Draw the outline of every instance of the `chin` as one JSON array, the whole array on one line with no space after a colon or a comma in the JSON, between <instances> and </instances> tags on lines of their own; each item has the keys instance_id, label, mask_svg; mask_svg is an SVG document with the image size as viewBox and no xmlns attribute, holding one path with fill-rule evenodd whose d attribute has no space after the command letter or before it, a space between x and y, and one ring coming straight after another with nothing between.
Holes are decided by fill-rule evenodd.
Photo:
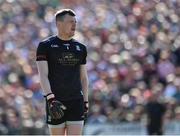
<instances>
[{"instance_id":1,"label":"chin","mask_svg":"<svg viewBox=\"0 0 180 136\"><path fill-rule=\"evenodd\" d=\"M70 36L71 37L75 35L75 33L71 33Z\"/></svg>"}]
</instances>

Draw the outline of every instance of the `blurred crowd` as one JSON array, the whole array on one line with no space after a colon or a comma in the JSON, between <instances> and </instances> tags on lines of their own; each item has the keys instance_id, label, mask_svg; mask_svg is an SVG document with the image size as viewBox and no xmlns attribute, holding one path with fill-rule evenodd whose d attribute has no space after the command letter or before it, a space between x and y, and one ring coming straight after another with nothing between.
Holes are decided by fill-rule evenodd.
<instances>
[{"instance_id":1,"label":"blurred crowd","mask_svg":"<svg viewBox=\"0 0 180 136\"><path fill-rule=\"evenodd\" d=\"M180 26L180 0L75 0L0 0L0 134L46 134L47 131L45 123L44 100L39 82L39 78L35 61L36 51L39 42L47 37L56 33L56 29L54 19L54 14L58 9L67 8L72 8L77 13L77 30L75 38L87 45L88 53L87 63L89 82L90 82L89 91L89 101L90 103L89 116L87 120L87 124L115 123L140 121L144 121L146 117L144 106L153 95L154 93L158 94L158 100L165 104L167 108L165 115L166 122L173 120L180 120Z\"/></svg>"}]
</instances>

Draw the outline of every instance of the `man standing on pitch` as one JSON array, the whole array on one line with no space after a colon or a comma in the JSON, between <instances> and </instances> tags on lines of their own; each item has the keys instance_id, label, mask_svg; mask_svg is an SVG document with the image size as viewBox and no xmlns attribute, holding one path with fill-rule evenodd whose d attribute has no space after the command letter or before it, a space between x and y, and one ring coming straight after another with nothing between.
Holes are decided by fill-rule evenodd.
<instances>
[{"instance_id":1,"label":"man standing on pitch","mask_svg":"<svg viewBox=\"0 0 180 136\"><path fill-rule=\"evenodd\" d=\"M164 117L166 110L166 106L159 100L159 96L158 92L156 92L154 91L150 97L149 96L148 101L146 105L145 106L146 111L147 115L147 129L148 135L163 135L164 125Z\"/></svg>"},{"instance_id":2,"label":"man standing on pitch","mask_svg":"<svg viewBox=\"0 0 180 136\"><path fill-rule=\"evenodd\" d=\"M81 135L83 128L84 120L88 110L88 80L86 66L86 59L87 53L86 46L72 38L74 35L76 27L76 20L74 11L70 9L64 9L59 11L55 14L56 22L57 29L58 31L57 35L49 37L43 41L39 43L37 50L37 54L36 59L38 69L40 77L40 81L46 101L46 108L47 122L51 135Z\"/></svg>"}]
</instances>

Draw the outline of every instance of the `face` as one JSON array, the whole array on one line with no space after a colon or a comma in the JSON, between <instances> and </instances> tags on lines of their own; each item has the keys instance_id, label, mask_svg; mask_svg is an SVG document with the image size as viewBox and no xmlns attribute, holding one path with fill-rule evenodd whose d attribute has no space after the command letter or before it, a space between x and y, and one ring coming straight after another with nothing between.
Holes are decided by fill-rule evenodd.
<instances>
[{"instance_id":1,"label":"face","mask_svg":"<svg viewBox=\"0 0 180 136\"><path fill-rule=\"evenodd\" d=\"M57 27L58 29L62 34L68 36L66 37L70 37L74 36L75 31L76 27L76 18L73 16L67 15L66 14L63 20L64 21L57 21Z\"/></svg>"}]
</instances>

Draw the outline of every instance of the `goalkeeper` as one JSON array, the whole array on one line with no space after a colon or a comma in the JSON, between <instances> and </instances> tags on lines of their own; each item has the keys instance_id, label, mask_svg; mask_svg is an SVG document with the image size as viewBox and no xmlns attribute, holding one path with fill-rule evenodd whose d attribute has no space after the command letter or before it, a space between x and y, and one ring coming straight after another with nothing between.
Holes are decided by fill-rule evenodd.
<instances>
[{"instance_id":1,"label":"goalkeeper","mask_svg":"<svg viewBox=\"0 0 180 136\"><path fill-rule=\"evenodd\" d=\"M88 82L86 66L86 59L87 53L86 46L76 40L72 38L75 32L76 26L76 20L74 11L70 9L62 9L55 14L55 18L57 30L57 34L46 39L40 42L37 49L36 58L37 65L40 78L41 87L42 87L46 102L46 110L47 122L51 135L81 135L83 128L84 120L87 114L88 108Z\"/></svg>"}]
</instances>

